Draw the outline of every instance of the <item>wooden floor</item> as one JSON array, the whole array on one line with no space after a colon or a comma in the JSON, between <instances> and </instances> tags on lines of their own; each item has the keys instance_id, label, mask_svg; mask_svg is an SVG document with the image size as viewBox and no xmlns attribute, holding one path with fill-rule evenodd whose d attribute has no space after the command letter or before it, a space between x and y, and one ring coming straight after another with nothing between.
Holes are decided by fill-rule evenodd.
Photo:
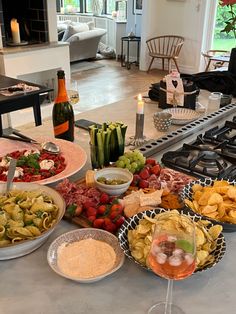
<instances>
[{"instance_id":1,"label":"wooden floor","mask_svg":"<svg viewBox=\"0 0 236 314\"><path fill-rule=\"evenodd\" d=\"M74 105L74 111L75 115L81 112L83 112L119 101L128 97L134 97L141 93L144 95L148 95L148 90L152 83L160 82L160 79L167 73L160 70L153 70L148 73L139 70L137 66L133 65L129 71L125 67L121 67L120 61L104 59L90 62L97 64L102 67L84 71L79 71L75 74L71 74L71 78L78 81L78 88L80 96L80 100L78 104ZM12 126L15 127L29 124L33 125L34 120L32 108L29 108L11 113ZM41 110L43 121L51 119L53 102L49 103L41 104Z\"/></svg>"},{"instance_id":2,"label":"wooden floor","mask_svg":"<svg viewBox=\"0 0 236 314\"><path fill-rule=\"evenodd\" d=\"M160 79L167 73L160 70L153 70L148 73L139 70L137 66L132 65L129 71L125 67L121 67L120 62L113 60L104 60L96 60L95 62L103 65L103 67L91 70L83 71L76 74L72 74L72 79L78 80L79 84L80 102L78 105L77 109L82 112L119 101L127 97L134 96L140 93L148 95L148 90L152 83L160 82Z\"/></svg>"}]
</instances>

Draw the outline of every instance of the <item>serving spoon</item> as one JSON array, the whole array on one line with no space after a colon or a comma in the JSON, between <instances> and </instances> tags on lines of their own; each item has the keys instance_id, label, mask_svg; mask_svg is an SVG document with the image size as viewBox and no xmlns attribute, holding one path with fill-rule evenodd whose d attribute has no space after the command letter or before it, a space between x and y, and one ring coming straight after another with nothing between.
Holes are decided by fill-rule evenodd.
<instances>
[{"instance_id":1,"label":"serving spoon","mask_svg":"<svg viewBox=\"0 0 236 314\"><path fill-rule=\"evenodd\" d=\"M60 149L58 145L50 141L45 142L41 143L16 131L17 130L11 130L11 133L9 134L3 134L2 137L9 139L26 142L34 144L40 145L42 149L43 150L49 153L54 154L58 154L60 151ZM10 134L13 134L17 136L13 136Z\"/></svg>"},{"instance_id":2,"label":"serving spoon","mask_svg":"<svg viewBox=\"0 0 236 314\"><path fill-rule=\"evenodd\" d=\"M17 160L16 159L12 159L11 158L10 163L8 170L7 178L6 189L6 193L8 193L10 191L12 183L14 176L15 173Z\"/></svg>"}]
</instances>

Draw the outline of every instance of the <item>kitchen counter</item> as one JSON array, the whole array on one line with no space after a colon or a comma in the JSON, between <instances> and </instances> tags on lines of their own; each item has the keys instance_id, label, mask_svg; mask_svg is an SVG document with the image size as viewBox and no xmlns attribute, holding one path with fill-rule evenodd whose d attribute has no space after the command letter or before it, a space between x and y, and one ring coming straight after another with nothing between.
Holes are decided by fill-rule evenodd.
<instances>
[{"instance_id":1,"label":"kitchen counter","mask_svg":"<svg viewBox=\"0 0 236 314\"><path fill-rule=\"evenodd\" d=\"M48 265L46 257L49 245L56 237L63 233L76 228L77 227L65 221L62 221L44 245L34 252L21 258L0 262L1 279L0 287L1 291L0 298L0 314L28 313L37 314L111 314L144 314L152 304L165 299L167 287L167 281L139 267L127 258L122 268L107 278L92 284L79 284L61 277L54 273ZM174 283L173 302L182 307L186 314L221 314L226 313L231 314L235 313L235 294L236 284L235 280L236 234L225 234L227 248L226 253L222 260L214 267L206 271L198 273L185 280ZM83 118L99 122L106 120L121 120L128 125L127 136L134 135L135 122L136 100L132 99L127 100L80 114L76 118ZM149 138L163 137L163 133L156 131L152 122L152 114L159 109L155 103L147 103L145 107L145 135ZM48 120L44 125L36 128L22 128L22 132L33 137L39 135L52 135L52 124ZM88 132L81 129L76 129L76 141L88 152ZM84 171L80 171L73 179L83 176ZM171 126L170 132L176 130L179 126ZM90 168L89 155L88 161L84 169ZM199 97L203 97L203 104L207 94L203 94ZM212 107L210 111L215 111Z\"/></svg>"}]
</instances>

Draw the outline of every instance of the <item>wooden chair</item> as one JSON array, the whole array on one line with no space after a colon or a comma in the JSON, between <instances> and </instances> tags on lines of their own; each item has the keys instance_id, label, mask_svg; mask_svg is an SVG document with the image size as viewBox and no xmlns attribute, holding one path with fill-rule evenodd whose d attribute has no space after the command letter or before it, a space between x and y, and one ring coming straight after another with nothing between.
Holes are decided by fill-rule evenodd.
<instances>
[{"instance_id":1,"label":"wooden chair","mask_svg":"<svg viewBox=\"0 0 236 314\"><path fill-rule=\"evenodd\" d=\"M209 70L212 65L214 70L215 69L219 68L223 66L225 62L223 61L217 61L211 60L211 57L218 55L230 55L230 52L226 50L208 50L206 53L202 52L202 55L204 58L206 66L205 71L206 73Z\"/></svg>"},{"instance_id":2,"label":"wooden chair","mask_svg":"<svg viewBox=\"0 0 236 314\"><path fill-rule=\"evenodd\" d=\"M168 69L170 72L170 64L171 60L173 60L178 71L179 71L179 67L178 66L177 61L179 54L184 42L184 38L180 36L170 35L166 35L164 36L160 36L152 38L146 41L147 46L149 51L149 56L152 58L147 72L149 72L155 58L159 58L162 59L162 70L164 70L165 63L165 59L169 60L168 61Z\"/></svg>"}]
</instances>

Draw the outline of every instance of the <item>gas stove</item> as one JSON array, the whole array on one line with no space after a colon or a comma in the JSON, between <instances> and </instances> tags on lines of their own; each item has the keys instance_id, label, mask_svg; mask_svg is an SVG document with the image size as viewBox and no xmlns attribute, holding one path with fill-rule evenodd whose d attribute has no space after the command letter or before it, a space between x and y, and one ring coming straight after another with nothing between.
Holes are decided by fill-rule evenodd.
<instances>
[{"instance_id":1,"label":"gas stove","mask_svg":"<svg viewBox=\"0 0 236 314\"><path fill-rule=\"evenodd\" d=\"M230 121L226 121L221 127L217 126L212 128L197 136L195 140L187 144L183 144L183 146L175 151L169 151L163 154L161 161L167 166L201 178L206 177L234 180L236 177L236 116Z\"/></svg>"},{"instance_id":2,"label":"gas stove","mask_svg":"<svg viewBox=\"0 0 236 314\"><path fill-rule=\"evenodd\" d=\"M213 178L236 179L236 104L230 104L216 111L202 117L169 133L158 139L152 139L138 149L147 157L151 157L162 163L166 166L199 178L209 177Z\"/></svg>"}]
</instances>

